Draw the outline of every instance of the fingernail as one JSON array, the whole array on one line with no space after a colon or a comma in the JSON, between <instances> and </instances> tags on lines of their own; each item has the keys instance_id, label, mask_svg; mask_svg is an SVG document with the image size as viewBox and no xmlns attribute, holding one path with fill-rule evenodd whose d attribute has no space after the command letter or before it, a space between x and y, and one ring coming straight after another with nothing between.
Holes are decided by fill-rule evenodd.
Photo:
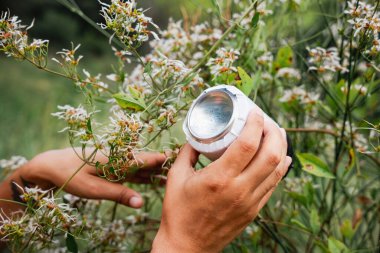
<instances>
[{"instance_id":1,"label":"fingernail","mask_svg":"<svg viewBox=\"0 0 380 253\"><path fill-rule=\"evenodd\" d=\"M138 208L142 206L143 202L141 198L137 196L134 196L130 198L129 201L129 206L130 206L134 208Z\"/></svg>"},{"instance_id":2,"label":"fingernail","mask_svg":"<svg viewBox=\"0 0 380 253\"><path fill-rule=\"evenodd\" d=\"M288 156L286 158L286 167L289 167L292 162L292 158Z\"/></svg>"}]
</instances>

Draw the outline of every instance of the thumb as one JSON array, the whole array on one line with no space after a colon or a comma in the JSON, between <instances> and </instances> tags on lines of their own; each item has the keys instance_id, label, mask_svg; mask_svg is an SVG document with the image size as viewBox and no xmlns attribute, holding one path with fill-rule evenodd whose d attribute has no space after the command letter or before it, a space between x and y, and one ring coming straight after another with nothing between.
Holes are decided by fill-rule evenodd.
<instances>
[{"instance_id":1,"label":"thumb","mask_svg":"<svg viewBox=\"0 0 380 253\"><path fill-rule=\"evenodd\" d=\"M176 160L171 169L171 173L176 175L178 176L185 177L190 174L194 172L194 168L193 168L198 160L199 154L196 150L192 148L190 144L186 143L182 148Z\"/></svg>"},{"instance_id":2,"label":"thumb","mask_svg":"<svg viewBox=\"0 0 380 253\"><path fill-rule=\"evenodd\" d=\"M128 206L132 208L138 208L142 207L144 202L140 194L137 192L121 184L115 183L110 182L95 176L90 180L94 180L93 184L96 185L94 191L90 191L92 196L88 196L88 198L99 199L104 199L114 201L121 204Z\"/></svg>"}]
</instances>

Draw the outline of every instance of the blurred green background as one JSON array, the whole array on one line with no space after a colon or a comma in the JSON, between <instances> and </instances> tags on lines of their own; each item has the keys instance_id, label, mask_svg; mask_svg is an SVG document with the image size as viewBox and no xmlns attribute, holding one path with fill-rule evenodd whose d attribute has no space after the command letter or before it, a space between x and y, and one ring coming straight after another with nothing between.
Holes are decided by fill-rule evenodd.
<instances>
[{"instance_id":1,"label":"blurred green background","mask_svg":"<svg viewBox=\"0 0 380 253\"><path fill-rule=\"evenodd\" d=\"M69 146L66 134L57 132L64 127L63 123L52 117L51 113L57 111L57 106L66 104L77 105L83 102L83 96L74 86L72 82L39 70L26 62L18 62L1 54L0 59L0 116L1 120L0 127L0 159L8 158L12 155L21 155L30 159L36 154L45 150ZM35 20L34 26L29 32L30 38L50 39L50 58L55 57L55 53L63 48L70 48L70 42L82 45L78 53L84 56L79 69L84 68L92 73L101 73L105 75L111 73L111 65L117 62L108 43L108 39L76 15L56 1L46 0L33 0L23 1L1 0L0 5L0 12L10 10L12 15L16 15L27 25ZM150 9L146 14L151 17L161 27L165 27L170 16L176 19L181 17L181 7L190 12L198 8L205 10L209 1L163 0L150 1L146 0L140 0L137 5ZM97 22L102 22L102 18L99 14L100 4L96 1L77 1L84 13ZM47 67L53 68L57 65L51 61Z\"/></svg>"}]
</instances>

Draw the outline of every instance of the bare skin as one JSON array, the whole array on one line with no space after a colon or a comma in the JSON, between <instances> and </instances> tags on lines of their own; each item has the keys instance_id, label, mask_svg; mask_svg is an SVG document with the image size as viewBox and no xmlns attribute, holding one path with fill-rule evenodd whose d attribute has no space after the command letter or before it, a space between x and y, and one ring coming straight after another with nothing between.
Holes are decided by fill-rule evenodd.
<instances>
[{"instance_id":1,"label":"bare skin","mask_svg":"<svg viewBox=\"0 0 380 253\"><path fill-rule=\"evenodd\" d=\"M279 182L285 174L291 162L291 158L286 156L287 143L284 131L273 124L265 122L265 129L262 112L256 111L250 114L247 124L239 137L229 148L220 159L212 163L202 170L195 171L194 166L199 155L188 144L184 147L169 173L163 209L161 225L153 244L153 253L190 252L200 252L204 253L219 252L237 236L241 233L246 226L256 217L261 208L265 205Z\"/></svg>"},{"instance_id":2,"label":"bare skin","mask_svg":"<svg viewBox=\"0 0 380 253\"><path fill-rule=\"evenodd\" d=\"M34 185L37 185L43 189L60 188L83 163L71 148L48 151L38 155L29 162L17 170L4 181L0 185L0 199L12 199L12 192L10 186L12 180L23 186L21 178ZM64 190L77 196L90 199L105 199L114 201L133 208L139 208L143 205L143 201L139 193L119 183L110 182L97 176L96 170L93 166L85 165L80 171L67 185ZM141 169L129 176L126 181L136 183L151 183L151 175L162 174L161 166L167 157L163 154L159 153L142 153L136 158L143 165ZM0 201L0 207L8 214L14 211L22 209L22 206L16 204ZM106 162L106 158L102 155L98 153L96 160Z\"/></svg>"},{"instance_id":3,"label":"bare skin","mask_svg":"<svg viewBox=\"0 0 380 253\"><path fill-rule=\"evenodd\" d=\"M251 112L246 125L238 139L231 145L222 157L201 170L195 171L194 166L198 158L198 153L187 144L182 149L179 156L170 171L168 177L160 227L152 247L152 252L156 253L187 252L219 252L230 242L243 231L246 226L256 217L261 208L265 205L279 182L285 174L291 162L291 158L286 156L287 145L284 130L269 122L264 122L262 110L256 108ZM10 188L11 179L22 185L21 177L25 180L46 189L54 187L61 187L83 162L79 159L71 149L65 149L45 152L37 156L21 168L16 171L0 184L0 199L12 199L12 192ZM97 176L94 167L87 165L70 181L64 190L80 197L92 199L105 199L115 201L134 208L139 208L143 205L143 201L139 193L121 184L109 182ZM145 166L127 180L139 183L149 183L153 174L161 174L161 165L166 159L165 155L157 153L143 153L138 158ZM0 208L7 213L22 209L20 205L0 201ZM104 156L96 159L106 159Z\"/></svg>"}]
</instances>

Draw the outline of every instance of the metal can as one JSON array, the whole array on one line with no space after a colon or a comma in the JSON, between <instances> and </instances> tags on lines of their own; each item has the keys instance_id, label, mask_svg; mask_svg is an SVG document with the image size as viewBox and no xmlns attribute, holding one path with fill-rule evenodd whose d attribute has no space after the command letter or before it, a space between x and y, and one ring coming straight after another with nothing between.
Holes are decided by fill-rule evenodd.
<instances>
[{"instance_id":1,"label":"metal can","mask_svg":"<svg viewBox=\"0 0 380 253\"><path fill-rule=\"evenodd\" d=\"M246 122L249 112L257 105L236 87L227 85L219 85L205 90L198 98L194 100L188 112L185 120L183 124L183 129L186 135L187 140L192 147L212 161L218 159L225 151L228 147L238 136L241 132ZM272 121L278 126L268 115L264 114L264 122L268 121ZM288 155L292 156L290 147L288 150Z\"/></svg>"}]
</instances>

